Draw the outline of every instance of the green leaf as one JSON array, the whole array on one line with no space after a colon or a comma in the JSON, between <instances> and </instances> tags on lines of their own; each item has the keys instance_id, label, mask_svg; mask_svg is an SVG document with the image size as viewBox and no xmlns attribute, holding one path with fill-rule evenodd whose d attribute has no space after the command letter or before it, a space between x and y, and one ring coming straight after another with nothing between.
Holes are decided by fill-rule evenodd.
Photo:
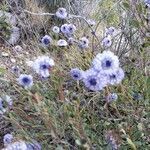
<instances>
[{"instance_id":1,"label":"green leaf","mask_svg":"<svg viewBox=\"0 0 150 150\"><path fill-rule=\"evenodd\" d=\"M147 48L150 47L150 42L144 42L142 45L143 48Z\"/></svg>"},{"instance_id":2,"label":"green leaf","mask_svg":"<svg viewBox=\"0 0 150 150\"><path fill-rule=\"evenodd\" d=\"M127 141L129 145L130 145L133 150L137 150L135 145L132 141L131 139L127 138Z\"/></svg>"}]
</instances>

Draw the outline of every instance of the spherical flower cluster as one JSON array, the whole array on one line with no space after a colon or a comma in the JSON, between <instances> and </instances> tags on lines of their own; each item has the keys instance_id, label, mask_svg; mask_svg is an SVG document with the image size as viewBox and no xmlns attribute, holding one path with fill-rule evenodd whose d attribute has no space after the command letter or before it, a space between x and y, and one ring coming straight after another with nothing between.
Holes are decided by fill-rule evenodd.
<instances>
[{"instance_id":1,"label":"spherical flower cluster","mask_svg":"<svg viewBox=\"0 0 150 150\"><path fill-rule=\"evenodd\" d=\"M76 41L74 38L70 37L70 39L69 37L67 41L69 45L71 45L75 43Z\"/></svg>"},{"instance_id":2,"label":"spherical flower cluster","mask_svg":"<svg viewBox=\"0 0 150 150\"><path fill-rule=\"evenodd\" d=\"M22 86L26 89L30 89L32 87L33 83L33 77L30 75L25 74L21 74L17 80L20 85Z\"/></svg>"},{"instance_id":3,"label":"spherical flower cluster","mask_svg":"<svg viewBox=\"0 0 150 150\"><path fill-rule=\"evenodd\" d=\"M68 24L63 24L60 29L62 33L68 33Z\"/></svg>"},{"instance_id":4,"label":"spherical flower cluster","mask_svg":"<svg viewBox=\"0 0 150 150\"><path fill-rule=\"evenodd\" d=\"M123 79L125 75L124 76L124 72L121 67L120 69L119 67L119 69L109 74L108 75L108 80L109 84L114 85L119 84Z\"/></svg>"},{"instance_id":5,"label":"spherical flower cluster","mask_svg":"<svg viewBox=\"0 0 150 150\"><path fill-rule=\"evenodd\" d=\"M8 133L9 134L5 134L3 138L3 142L5 146L11 143L12 143L13 137L13 135Z\"/></svg>"},{"instance_id":6,"label":"spherical flower cluster","mask_svg":"<svg viewBox=\"0 0 150 150\"><path fill-rule=\"evenodd\" d=\"M107 84L107 79L105 75L97 72L93 69L88 69L90 70L85 71L83 79L83 81L85 85L85 87L86 87L91 90L94 91L99 91L103 89Z\"/></svg>"},{"instance_id":7,"label":"spherical flower cluster","mask_svg":"<svg viewBox=\"0 0 150 150\"><path fill-rule=\"evenodd\" d=\"M67 36L69 36L73 35L76 30L76 26L72 24L63 24L61 27L61 32Z\"/></svg>"},{"instance_id":8,"label":"spherical flower cluster","mask_svg":"<svg viewBox=\"0 0 150 150\"><path fill-rule=\"evenodd\" d=\"M52 29L53 32L58 34L60 32L60 28L58 26L54 26Z\"/></svg>"},{"instance_id":9,"label":"spherical flower cluster","mask_svg":"<svg viewBox=\"0 0 150 150\"><path fill-rule=\"evenodd\" d=\"M45 46L47 46L51 44L52 40L52 39L49 35L45 35L41 40L42 44Z\"/></svg>"},{"instance_id":10,"label":"spherical flower cluster","mask_svg":"<svg viewBox=\"0 0 150 150\"><path fill-rule=\"evenodd\" d=\"M61 39L57 41L57 45L60 47L64 47L68 45L68 42L67 44L66 40Z\"/></svg>"},{"instance_id":11,"label":"spherical flower cluster","mask_svg":"<svg viewBox=\"0 0 150 150\"><path fill-rule=\"evenodd\" d=\"M67 12L65 8L58 8L57 13L56 11L56 16L61 19L66 19L68 14L67 13Z\"/></svg>"},{"instance_id":12,"label":"spherical flower cluster","mask_svg":"<svg viewBox=\"0 0 150 150\"><path fill-rule=\"evenodd\" d=\"M54 65L54 60L50 58L47 56L39 56L32 64L31 66L35 72L41 76L41 77L46 78L50 76L50 72L52 68L55 64Z\"/></svg>"},{"instance_id":13,"label":"spherical flower cluster","mask_svg":"<svg viewBox=\"0 0 150 150\"><path fill-rule=\"evenodd\" d=\"M106 37L107 36L110 35L111 36L115 36L117 32L116 28L112 26L108 28L107 28L105 32Z\"/></svg>"},{"instance_id":14,"label":"spherical flower cluster","mask_svg":"<svg viewBox=\"0 0 150 150\"><path fill-rule=\"evenodd\" d=\"M114 85L118 84L123 80L124 76L124 72L119 66L119 62L118 57L111 52L109 51L105 51L101 54L97 54L95 58L93 59L92 64L90 69L86 71L82 71L77 68L71 70L71 75L73 79L78 80L82 80L84 83L85 87L93 91L99 91L103 89L105 87L109 85Z\"/></svg>"},{"instance_id":15,"label":"spherical flower cluster","mask_svg":"<svg viewBox=\"0 0 150 150\"><path fill-rule=\"evenodd\" d=\"M97 71L102 71L107 74L110 74L117 70L118 70L119 66L119 61L118 57L114 55L115 54L110 51L105 51L101 54L102 53L97 54L95 58L94 58L92 62L93 68Z\"/></svg>"},{"instance_id":16,"label":"spherical flower cluster","mask_svg":"<svg viewBox=\"0 0 150 150\"><path fill-rule=\"evenodd\" d=\"M87 37L82 37L81 39L80 37L79 46L80 48L85 49L83 48L88 48L89 44L89 41Z\"/></svg>"},{"instance_id":17,"label":"spherical flower cluster","mask_svg":"<svg viewBox=\"0 0 150 150\"><path fill-rule=\"evenodd\" d=\"M107 36L103 38L102 43L101 43L103 47L110 47L112 45L112 41L110 36Z\"/></svg>"},{"instance_id":18,"label":"spherical flower cluster","mask_svg":"<svg viewBox=\"0 0 150 150\"><path fill-rule=\"evenodd\" d=\"M72 78L75 80L81 80L83 77L83 71L77 68L73 68L75 69L71 69L70 73Z\"/></svg>"},{"instance_id":19,"label":"spherical flower cluster","mask_svg":"<svg viewBox=\"0 0 150 150\"><path fill-rule=\"evenodd\" d=\"M116 101L118 99L118 95L115 93L111 93L106 97L106 101L109 103L113 101Z\"/></svg>"},{"instance_id":20,"label":"spherical flower cluster","mask_svg":"<svg viewBox=\"0 0 150 150\"><path fill-rule=\"evenodd\" d=\"M17 75L20 73L20 69L19 66L12 66L11 71L13 73Z\"/></svg>"},{"instance_id":21,"label":"spherical flower cluster","mask_svg":"<svg viewBox=\"0 0 150 150\"><path fill-rule=\"evenodd\" d=\"M108 84L114 85L118 84L123 80L124 76L124 72L119 66L119 60L117 56L113 53L109 51L105 51L101 54L97 54L95 58L93 59L92 64L93 69L94 69L99 72L103 73L107 76Z\"/></svg>"}]
</instances>

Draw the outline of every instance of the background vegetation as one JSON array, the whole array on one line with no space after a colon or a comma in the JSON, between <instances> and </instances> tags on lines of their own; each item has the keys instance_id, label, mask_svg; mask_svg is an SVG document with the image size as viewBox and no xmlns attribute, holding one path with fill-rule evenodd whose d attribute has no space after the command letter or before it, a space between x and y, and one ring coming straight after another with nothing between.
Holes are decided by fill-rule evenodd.
<instances>
[{"instance_id":1,"label":"background vegetation","mask_svg":"<svg viewBox=\"0 0 150 150\"><path fill-rule=\"evenodd\" d=\"M131 149L150 150L150 61L150 52L149 47L150 43L149 30L149 9L142 0L128 0L103 0L99 1L93 0L82 1L78 0L52 0L33 0L11 1L3 0L0 4L2 11L6 11L15 15L17 19L17 26L20 30L20 39L13 45L8 44L8 40L11 32L11 25L0 17L0 33L1 45L0 50L1 54L0 59L0 95L10 95L14 102L13 108L1 117L0 132L2 138L6 133L10 132L15 136L15 140L23 140L30 141L37 140L42 146L43 150L57 149L58 150L67 149L106 150L113 149L126 150ZM100 46L100 42L103 37L105 28L112 26L122 31L122 32L113 38L113 44L108 50L112 51L118 56L125 71L125 78L121 85L110 87L100 92L88 92L82 84L72 80L69 73L72 68L78 67L84 70L88 69L92 60L97 53L106 50ZM54 17L29 14L23 11L26 9L31 12L42 13L47 12L54 13L58 7L65 7L69 13L96 20L96 25L92 28L100 40L99 42L91 32L91 28L81 19L76 18L68 21L74 23L78 29L75 35L77 39L83 36L89 36L90 46L86 51L81 52L78 47L73 45L68 47L63 48L57 47L56 42L59 38L65 38L61 35L57 36L51 31L51 27L55 25L59 26L65 22ZM35 74L35 84L31 91L25 90L16 83L16 75L10 72L13 65L18 65L23 73L31 73L30 68L26 65L26 61L30 60L42 54L49 55L54 59L56 64L50 78L45 81L41 81ZM54 40L54 44L48 48L43 48L40 43L40 38L46 34L50 34ZM110 93L117 93L118 100L108 104L105 100L106 95ZM22 47L22 52L16 52L12 49L18 44ZM2 56L2 52L9 53L7 57ZM11 61L15 58L15 62Z\"/></svg>"}]
</instances>

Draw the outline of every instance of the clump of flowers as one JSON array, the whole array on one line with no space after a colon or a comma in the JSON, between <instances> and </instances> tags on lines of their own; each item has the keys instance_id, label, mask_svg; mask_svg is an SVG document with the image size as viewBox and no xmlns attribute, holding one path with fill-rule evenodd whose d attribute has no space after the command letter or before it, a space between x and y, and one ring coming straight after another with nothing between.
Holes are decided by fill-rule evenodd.
<instances>
[{"instance_id":1,"label":"clump of flowers","mask_svg":"<svg viewBox=\"0 0 150 150\"><path fill-rule=\"evenodd\" d=\"M33 61L31 66L35 72L41 76L41 77L46 78L50 76L50 73L52 68L55 64L53 59L48 57L49 56L40 56L34 61Z\"/></svg>"},{"instance_id":2,"label":"clump of flowers","mask_svg":"<svg viewBox=\"0 0 150 150\"><path fill-rule=\"evenodd\" d=\"M93 91L99 91L103 89L105 87L109 85L115 85L120 84L124 77L124 72L119 66L119 60L117 56L113 53L110 51L105 51L102 53L97 54L95 58L93 59L92 64L90 69L82 73L84 83L87 88ZM74 70L77 72L79 72L79 70ZM74 79L73 75L72 78Z\"/></svg>"},{"instance_id":3,"label":"clump of flowers","mask_svg":"<svg viewBox=\"0 0 150 150\"><path fill-rule=\"evenodd\" d=\"M73 24L63 24L61 27L61 31L66 37L70 37L74 34L76 30L76 26Z\"/></svg>"}]
</instances>

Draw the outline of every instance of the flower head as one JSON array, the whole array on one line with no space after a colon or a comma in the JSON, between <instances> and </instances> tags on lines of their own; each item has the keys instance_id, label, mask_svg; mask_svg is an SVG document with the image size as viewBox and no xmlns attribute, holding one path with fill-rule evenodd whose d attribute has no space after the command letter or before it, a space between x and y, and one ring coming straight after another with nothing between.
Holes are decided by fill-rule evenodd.
<instances>
[{"instance_id":1,"label":"flower head","mask_svg":"<svg viewBox=\"0 0 150 150\"><path fill-rule=\"evenodd\" d=\"M100 71L104 73L109 74L113 72L119 68L119 60L117 56L113 53L109 51L105 51L101 54L99 54L101 53L97 54L92 63L93 67L95 70Z\"/></svg>"},{"instance_id":2,"label":"flower head","mask_svg":"<svg viewBox=\"0 0 150 150\"><path fill-rule=\"evenodd\" d=\"M102 46L105 47L110 47L112 45L112 41L110 37L108 36L109 37L105 37L102 41Z\"/></svg>"},{"instance_id":3,"label":"flower head","mask_svg":"<svg viewBox=\"0 0 150 150\"><path fill-rule=\"evenodd\" d=\"M118 84L123 80L125 75L123 70L120 68L119 69L115 71L108 75L108 83L112 85L114 85Z\"/></svg>"},{"instance_id":4,"label":"flower head","mask_svg":"<svg viewBox=\"0 0 150 150\"><path fill-rule=\"evenodd\" d=\"M88 48L89 42L88 38L84 37L82 37L79 42L79 47L82 48Z\"/></svg>"},{"instance_id":5,"label":"flower head","mask_svg":"<svg viewBox=\"0 0 150 150\"><path fill-rule=\"evenodd\" d=\"M65 19L67 16L68 15L66 9L64 8L58 8L57 13L56 11L56 16L61 19Z\"/></svg>"},{"instance_id":6,"label":"flower head","mask_svg":"<svg viewBox=\"0 0 150 150\"><path fill-rule=\"evenodd\" d=\"M20 85L21 85L26 89L31 88L33 84L33 77L30 75L25 74L21 74L17 80Z\"/></svg>"},{"instance_id":7,"label":"flower head","mask_svg":"<svg viewBox=\"0 0 150 150\"><path fill-rule=\"evenodd\" d=\"M13 135L11 134L5 134L3 138L3 141L4 145L8 145L8 144L12 143L13 137Z\"/></svg>"},{"instance_id":8,"label":"flower head","mask_svg":"<svg viewBox=\"0 0 150 150\"><path fill-rule=\"evenodd\" d=\"M63 24L61 27L61 32L68 36L71 36L76 30L76 26L72 24Z\"/></svg>"},{"instance_id":9,"label":"flower head","mask_svg":"<svg viewBox=\"0 0 150 150\"><path fill-rule=\"evenodd\" d=\"M60 29L63 34L64 32L64 34L68 33L68 24L63 24Z\"/></svg>"},{"instance_id":10,"label":"flower head","mask_svg":"<svg viewBox=\"0 0 150 150\"><path fill-rule=\"evenodd\" d=\"M73 38L72 37L68 38L68 41L67 41L69 45L75 44L74 43L76 40Z\"/></svg>"},{"instance_id":11,"label":"flower head","mask_svg":"<svg viewBox=\"0 0 150 150\"><path fill-rule=\"evenodd\" d=\"M11 69L12 73L17 74L17 76L20 72L20 70L19 66L13 66Z\"/></svg>"},{"instance_id":12,"label":"flower head","mask_svg":"<svg viewBox=\"0 0 150 150\"><path fill-rule=\"evenodd\" d=\"M73 34L76 30L76 26L72 24L69 24L67 28L68 28L68 34Z\"/></svg>"},{"instance_id":13,"label":"flower head","mask_svg":"<svg viewBox=\"0 0 150 150\"><path fill-rule=\"evenodd\" d=\"M60 32L60 28L58 26L54 26L52 29L53 32L58 34Z\"/></svg>"},{"instance_id":14,"label":"flower head","mask_svg":"<svg viewBox=\"0 0 150 150\"><path fill-rule=\"evenodd\" d=\"M107 80L106 76L97 72L92 69L90 69L86 71L83 76L83 81L86 87L91 90L94 91L99 91L103 89L107 84Z\"/></svg>"},{"instance_id":15,"label":"flower head","mask_svg":"<svg viewBox=\"0 0 150 150\"><path fill-rule=\"evenodd\" d=\"M71 69L70 73L72 78L75 80L81 80L83 77L83 71L77 68L73 68L75 69Z\"/></svg>"},{"instance_id":16,"label":"flower head","mask_svg":"<svg viewBox=\"0 0 150 150\"><path fill-rule=\"evenodd\" d=\"M44 46L48 46L50 43L51 45L52 39L49 35L45 35L42 39L41 41Z\"/></svg>"},{"instance_id":17,"label":"flower head","mask_svg":"<svg viewBox=\"0 0 150 150\"><path fill-rule=\"evenodd\" d=\"M116 100L118 99L118 95L115 93L110 93L106 98L107 102L117 101Z\"/></svg>"},{"instance_id":18,"label":"flower head","mask_svg":"<svg viewBox=\"0 0 150 150\"><path fill-rule=\"evenodd\" d=\"M108 35L115 36L116 35L116 31L115 27L112 26L112 27L107 28L105 32L105 35L108 36Z\"/></svg>"},{"instance_id":19,"label":"flower head","mask_svg":"<svg viewBox=\"0 0 150 150\"><path fill-rule=\"evenodd\" d=\"M60 39L57 43L58 46L63 47L67 46L69 44L65 41L67 40Z\"/></svg>"},{"instance_id":20,"label":"flower head","mask_svg":"<svg viewBox=\"0 0 150 150\"><path fill-rule=\"evenodd\" d=\"M32 67L36 72L38 74L42 77L46 78L50 76L50 71L51 69L54 65L54 60L50 58L47 56L40 56L33 62Z\"/></svg>"}]
</instances>

